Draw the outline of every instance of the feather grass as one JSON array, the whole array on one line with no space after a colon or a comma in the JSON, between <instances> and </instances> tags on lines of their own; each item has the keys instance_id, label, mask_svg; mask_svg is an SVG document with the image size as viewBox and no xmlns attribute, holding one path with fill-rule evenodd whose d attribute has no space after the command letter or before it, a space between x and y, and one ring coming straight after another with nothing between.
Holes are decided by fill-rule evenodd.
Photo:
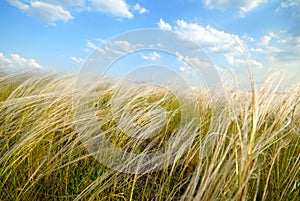
<instances>
[{"instance_id":1,"label":"feather grass","mask_svg":"<svg viewBox=\"0 0 300 201\"><path fill-rule=\"evenodd\" d=\"M279 93L280 75L273 74L255 94L255 103L252 93L244 91L226 91L227 102L212 100L206 90L196 90L197 103L184 97L185 109L171 92L146 85L135 87L128 85L120 91L116 84L107 79L100 80L96 85L87 84L83 86L81 100L74 99L75 75L63 75L23 73L2 74L0 78L0 181L0 200L7 200L299 200L299 185L300 149L299 143L300 111L299 107L300 97L300 85L296 85L285 93ZM119 172L98 162L97 157L105 157L103 151L94 145L101 136L106 138L117 147L129 153L142 154L161 149L175 154L166 158L153 157L150 166L159 160L159 164L152 167L157 171L140 174L131 174ZM149 166L137 163L133 157L114 167L121 169L136 167L136 170L146 170ZM198 118L183 121L181 113L183 109L192 117L198 114ZM92 108L96 113L96 121L90 119L86 110L81 108ZM82 138L75 125L79 125L88 138ZM99 129L103 131L98 135L94 135ZM80 118L74 119L76 113ZM194 112L191 108L198 108Z\"/></svg>"}]
</instances>

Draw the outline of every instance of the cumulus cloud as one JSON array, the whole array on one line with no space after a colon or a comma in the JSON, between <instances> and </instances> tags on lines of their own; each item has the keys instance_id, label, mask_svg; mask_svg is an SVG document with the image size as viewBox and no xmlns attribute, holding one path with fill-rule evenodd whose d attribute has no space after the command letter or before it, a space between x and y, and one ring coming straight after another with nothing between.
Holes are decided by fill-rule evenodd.
<instances>
[{"instance_id":1,"label":"cumulus cloud","mask_svg":"<svg viewBox=\"0 0 300 201\"><path fill-rule=\"evenodd\" d=\"M182 56L177 53L177 56L176 54L178 61L182 64L179 68L180 71L188 74L191 73L195 73L195 68L199 70L200 69L206 69L206 70L213 67L213 64L207 61L201 61L199 58L195 57L187 57L183 58ZM186 63L186 61L190 63L191 64Z\"/></svg>"},{"instance_id":2,"label":"cumulus cloud","mask_svg":"<svg viewBox=\"0 0 300 201\"><path fill-rule=\"evenodd\" d=\"M30 5L28 10L26 9L27 12L31 15L39 19L41 19L44 21L49 22L53 25L55 21L62 21L66 22L72 19L73 19L73 17L70 12L66 10L60 5L54 5L44 2L37 1L33 2L30 2Z\"/></svg>"},{"instance_id":3,"label":"cumulus cloud","mask_svg":"<svg viewBox=\"0 0 300 201\"><path fill-rule=\"evenodd\" d=\"M129 5L123 0L90 0L91 6L92 4L92 9L93 9L100 12L109 13L115 16L120 17L129 18L133 18L133 14L129 11Z\"/></svg>"},{"instance_id":4,"label":"cumulus cloud","mask_svg":"<svg viewBox=\"0 0 300 201\"><path fill-rule=\"evenodd\" d=\"M262 53L265 51L261 48L257 48L251 47L250 50L251 52L258 53Z\"/></svg>"},{"instance_id":5,"label":"cumulus cloud","mask_svg":"<svg viewBox=\"0 0 300 201\"><path fill-rule=\"evenodd\" d=\"M300 5L300 1L298 0L287 0L282 2L281 1L280 7L279 7L275 10L278 11L281 9L283 9L293 7L298 7Z\"/></svg>"},{"instance_id":6,"label":"cumulus cloud","mask_svg":"<svg viewBox=\"0 0 300 201\"><path fill-rule=\"evenodd\" d=\"M252 37L246 34L241 37L247 41L252 42L253 42L256 40Z\"/></svg>"},{"instance_id":7,"label":"cumulus cloud","mask_svg":"<svg viewBox=\"0 0 300 201\"><path fill-rule=\"evenodd\" d=\"M160 19L158 23L156 24L158 25L160 29L165 30L171 31L172 30L172 26L164 21L163 19Z\"/></svg>"},{"instance_id":8,"label":"cumulus cloud","mask_svg":"<svg viewBox=\"0 0 300 201\"><path fill-rule=\"evenodd\" d=\"M234 8L239 10L243 16L244 12L245 13L249 12L254 9L267 2L268 0L227 0L203 0L204 5L209 8L212 9L218 9L223 10L232 9Z\"/></svg>"},{"instance_id":9,"label":"cumulus cloud","mask_svg":"<svg viewBox=\"0 0 300 201\"><path fill-rule=\"evenodd\" d=\"M300 36L292 35L287 31L283 30L275 33L270 32L257 38L257 41L251 44L250 52L252 56L262 63L265 70L272 71L276 71L284 69L287 71L285 76L286 80L290 80L299 81L300 67L299 69L300 59Z\"/></svg>"},{"instance_id":10,"label":"cumulus cloud","mask_svg":"<svg viewBox=\"0 0 300 201\"><path fill-rule=\"evenodd\" d=\"M86 43L87 48L92 49L97 49L97 45L96 45L92 42L91 41L87 41L87 45Z\"/></svg>"},{"instance_id":11,"label":"cumulus cloud","mask_svg":"<svg viewBox=\"0 0 300 201\"><path fill-rule=\"evenodd\" d=\"M117 40L119 41L114 41L114 46L118 47L118 48L123 50L126 51L130 51L131 47L131 46L130 42L129 42L125 40Z\"/></svg>"},{"instance_id":12,"label":"cumulus cloud","mask_svg":"<svg viewBox=\"0 0 300 201\"><path fill-rule=\"evenodd\" d=\"M251 44L257 41L261 41L250 36L246 35L241 37L235 34L229 33L223 30L212 27L210 25L204 26L199 24L193 23L189 23L183 20L177 20L175 25L171 27L173 31L193 41L199 45L209 56L212 62L204 61L200 61L196 60L197 58L182 58L178 52L176 55L179 62L187 60L197 66L202 68L208 67L219 66L220 68L225 67L229 69L234 70L235 73L239 74L247 72L247 67L249 63L252 66L254 70L260 70L264 68L264 63L260 60L256 58L249 58L246 62L245 52L245 48L251 47L253 51L262 52L267 51L259 47L252 47ZM191 67L183 64L179 66L179 70L184 73L191 73ZM267 36L273 39L279 37L273 33L269 33ZM247 46L246 42L247 42L251 45ZM242 39L246 40L245 43Z\"/></svg>"},{"instance_id":13,"label":"cumulus cloud","mask_svg":"<svg viewBox=\"0 0 300 201\"><path fill-rule=\"evenodd\" d=\"M269 45L271 38L269 35L264 35L266 36L262 36L260 40L261 44L264 45Z\"/></svg>"},{"instance_id":14,"label":"cumulus cloud","mask_svg":"<svg viewBox=\"0 0 300 201\"><path fill-rule=\"evenodd\" d=\"M261 37L260 36L260 41L261 45L269 46L268 45L270 44L271 40L277 39L278 37L278 35L273 32L269 32L268 34Z\"/></svg>"},{"instance_id":15,"label":"cumulus cloud","mask_svg":"<svg viewBox=\"0 0 300 201\"><path fill-rule=\"evenodd\" d=\"M86 47L82 48L85 52L90 52L95 50L104 55L120 55L125 54L133 50L134 49L141 48L145 45L141 44L133 44L129 42L131 41L124 40L106 41L102 39L98 39L94 40L88 40L86 44Z\"/></svg>"},{"instance_id":16,"label":"cumulus cloud","mask_svg":"<svg viewBox=\"0 0 300 201\"><path fill-rule=\"evenodd\" d=\"M247 65L250 64L257 75L260 79L264 79L262 75L271 69L275 71L282 68L287 69L291 76L299 75L300 71L299 67L300 61L300 36L290 34L288 31L270 32L264 35L253 37L248 35L240 36L226 32L222 30L214 28L210 26L205 26L194 23L189 23L183 20L177 20L175 25L169 25L173 31L187 37L195 42L208 53L213 63L221 68L224 66L230 69L240 77L241 73L247 74ZM189 66L184 65L180 65L179 70L185 73L191 72ZM248 48L250 57L246 62L245 56L243 51L244 47ZM168 24L166 21L160 20L159 24ZM184 59L177 55L179 61Z\"/></svg>"},{"instance_id":17,"label":"cumulus cloud","mask_svg":"<svg viewBox=\"0 0 300 201\"><path fill-rule=\"evenodd\" d=\"M226 66L232 68L237 68L244 69L247 67L246 62L242 62L244 53L243 49L246 45L238 35L232 34L225 31L214 28L209 25L205 26L200 25L195 23L189 23L184 20L177 20L174 26L169 25L173 31L184 37L188 38L198 44L200 48L204 49L205 52L208 53L210 58L215 65L221 65ZM189 61L193 61L194 64L203 68L207 66L211 66L212 64L205 61L199 62L193 58L189 58ZM180 65L179 70L185 73L190 72L190 68L185 65ZM258 68L262 66L257 60L251 62ZM187 58L181 58L178 52L177 57L179 62ZM169 24L161 19L159 24ZM249 36L246 37L250 40L253 39Z\"/></svg>"},{"instance_id":18,"label":"cumulus cloud","mask_svg":"<svg viewBox=\"0 0 300 201\"><path fill-rule=\"evenodd\" d=\"M160 55L156 52L155 51L151 53L147 55L146 55L142 53L141 56L143 59L153 61L158 60L156 59L160 58Z\"/></svg>"},{"instance_id":19,"label":"cumulus cloud","mask_svg":"<svg viewBox=\"0 0 300 201\"><path fill-rule=\"evenodd\" d=\"M76 12L97 12L106 13L115 16L119 18L133 18L134 16L130 11L131 5L127 4L125 0L73 0L48 0L44 1L28 0L7 0L11 5L21 10L27 14L44 21L51 25L55 25L55 22L60 21L67 22L74 18L73 13ZM149 11L145 8L141 7L139 3L131 7L140 14L143 14Z\"/></svg>"},{"instance_id":20,"label":"cumulus cloud","mask_svg":"<svg viewBox=\"0 0 300 201\"><path fill-rule=\"evenodd\" d=\"M140 4L136 3L138 4L136 4L133 6L133 10L138 12L140 14L144 14L150 12L145 8L141 7Z\"/></svg>"},{"instance_id":21,"label":"cumulus cloud","mask_svg":"<svg viewBox=\"0 0 300 201\"><path fill-rule=\"evenodd\" d=\"M1 51L0 53L0 66L14 68L34 68L39 69L43 68L43 66L35 61L35 59L30 59L24 58L17 54L11 54L10 57L6 57Z\"/></svg>"},{"instance_id":22,"label":"cumulus cloud","mask_svg":"<svg viewBox=\"0 0 300 201\"><path fill-rule=\"evenodd\" d=\"M258 69L262 69L263 68L263 64L260 62L254 59L251 59L247 61L239 55L231 54L225 54L225 57L227 61L231 66L232 67L238 68L242 68L250 64L252 68Z\"/></svg>"},{"instance_id":23,"label":"cumulus cloud","mask_svg":"<svg viewBox=\"0 0 300 201\"><path fill-rule=\"evenodd\" d=\"M19 9L21 10L25 10L29 8L30 7L26 4L18 0L8 0L8 4L9 3L13 6L14 6Z\"/></svg>"},{"instance_id":24,"label":"cumulus cloud","mask_svg":"<svg viewBox=\"0 0 300 201\"><path fill-rule=\"evenodd\" d=\"M186 66L180 66L179 69L181 72L185 72L189 70Z\"/></svg>"},{"instance_id":25,"label":"cumulus cloud","mask_svg":"<svg viewBox=\"0 0 300 201\"><path fill-rule=\"evenodd\" d=\"M72 19L73 19L73 17L69 11L62 7L62 5L57 4L53 4L41 1L32 1L28 2L26 1L22 2L18 0L9 0L8 2L12 5L23 11L28 14L38 19L40 19L46 22L51 25L55 25L55 21L62 21L66 22Z\"/></svg>"},{"instance_id":26,"label":"cumulus cloud","mask_svg":"<svg viewBox=\"0 0 300 201\"><path fill-rule=\"evenodd\" d=\"M300 58L300 36L295 36L291 34L290 34L286 31L281 31L275 35L271 33L267 34L273 39L265 46L261 45L260 48L262 48L266 54L271 55L270 57L272 62L270 64L274 66L287 66L285 67L291 66L299 68ZM288 64L292 64L293 62L293 65L286 65ZM258 47L261 44L257 44Z\"/></svg>"},{"instance_id":27,"label":"cumulus cloud","mask_svg":"<svg viewBox=\"0 0 300 201\"><path fill-rule=\"evenodd\" d=\"M238 35L231 34L222 30L219 30L212 27L208 25L209 26L203 26L193 23L189 23L183 20L177 20L176 23L177 26L174 27L175 32L185 36L192 40L207 50L208 50L215 53L226 52L241 52L241 48L239 44L241 40Z\"/></svg>"}]
</instances>

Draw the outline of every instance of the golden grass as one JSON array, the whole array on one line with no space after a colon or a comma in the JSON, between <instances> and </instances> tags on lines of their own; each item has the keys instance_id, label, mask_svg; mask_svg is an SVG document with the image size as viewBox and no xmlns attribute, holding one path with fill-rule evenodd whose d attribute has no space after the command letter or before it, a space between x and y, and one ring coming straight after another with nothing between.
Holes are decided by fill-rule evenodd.
<instances>
[{"instance_id":1,"label":"golden grass","mask_svg":"<svg viewBox=\"0 0 300 201\"><path fill-rule=\"evenodd\" d=\"M253 104L250 92L230 92L225 90L227 101L211 100L206 90L197 91L197 104L192 102L183 107L176 97L165 90L160 90L147 86L134 88L128 87L120 94L116 89L116 84L104 79L95 86L88 85L81 89L84 95L81 100L74 99L75 76L69 75L37 74L31 73L13 73L0 75L0 200L240 200L299 200L299 185L300 149L299 143L300 129L300 84L285 93L276 93L276 78L270 78L256 93L255 121L253 123ZM100 127L102 131L101 135L106 137L116 146L127 152L141 154L160 149L175 151L171 163L162 160L158 171L141 174L128 174L111 169L98 162L97 157L105 157L100 148L85 149L98 139L93 135ZM92 108L96 113L97 125L88 118L82 116L87 110L81 108ZM183 108L189 113L198 122L183 121L181 114ZM90 140L83 139L76 126L87 132L87 136L94 137ZM130 167L130 160L115 167L124 170ZM134 137L145 137L143 133L153 133L149 139L138 140ZM165 116L161 113L162 109L166 111ZM190 100L184 98L185 104ZM132 122L126 120L132 118Z\"/></svg>"}]
</instances>

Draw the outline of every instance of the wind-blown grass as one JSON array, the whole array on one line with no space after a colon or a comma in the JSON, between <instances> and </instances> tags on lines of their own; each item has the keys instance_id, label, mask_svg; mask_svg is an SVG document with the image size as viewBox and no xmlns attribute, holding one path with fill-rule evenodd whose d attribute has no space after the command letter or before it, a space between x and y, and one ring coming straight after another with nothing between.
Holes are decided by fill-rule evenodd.
<instances>
[{"instance_id":1,"label":"wind-blown grass","mask_svg":"<svg viewBox=\"0 0 300 201\"><path fill-rule=\"evenodd\" d=\"M189 103L198 110L190 111L193 117L193 112L197 111L197 122L182 122L181 109L184 109L176 97L166 90L159 90L150 86L133 88L129 86L121 93L117 92L116 84L106 79L100 80L97 87L81 88L85 96L80 101L74 100L75 76L69 75L36 74L32 73L0 74L0 200L242 200L299 200L300 134L300 84L285 93L276 93L276 77L271 77L256 93L256 127L253 132L251 92L231 92L225 90L227 101L211 100L207 91L203 90L196 91L197 103ZM79 120L83 130L91 131L101 128L103 136L109 138L112 143L125 151L139 154L160 149L168 150L170 146L166 143L170 138L179 139L171 142L177 147L172 163L167 165L167 161L161 161L162 169L144 174L132 174L122 173L106 167L95 159L101 150L86 151L86 145L91 145L89 140L84 141L76 128ZM94 124L89 124L90 119L74 119L82 107L93 108L96 112L98 128L93 128ZM153 133L148 139L138 140L134 137L145 137L145 133ZM124 163L118 168L126 168L130 164ZM254 133L253 142L250 146L251 133ZM89 133L95 142L98 138ZM181 146L185 139L190 141ZM129 116L132 121L125 121Z\"/></svg>"}]
</instances>

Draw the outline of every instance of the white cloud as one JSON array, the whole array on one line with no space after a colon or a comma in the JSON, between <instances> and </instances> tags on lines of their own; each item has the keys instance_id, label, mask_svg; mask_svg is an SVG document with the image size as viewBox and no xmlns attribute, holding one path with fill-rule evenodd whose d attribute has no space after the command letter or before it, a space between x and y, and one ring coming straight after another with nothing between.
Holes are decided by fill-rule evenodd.
<instances>
[{"instance_id":1,"label":"white cloud","mask_svg":"<svg viewBox=\"0 0 300 201\"><path fill-rule=\"evenodd\" d=\"M286 76L286 80L291 80L300 81L299 77L300 71L299 65L300 63L300 36L295 36L291 34L284 30L279 32L273 33L271 32L267 34L260 37L256 42L252 44L250 50L254 57L259 59L263 65L264 69L267 69L273 71L277 71L280 69L284 69L287 71Z\"/></svg>"},{"instance_id":2,"label":"white cloud","mask_svg":"<svg viewBox=\"0 0 300 201\"><path fill-rule=\"evenodd\" d=\"M246 34L242 36L242 38L250 42L254 42L256 40L254 38L249 36Z\"/></svg>"},{"instance_id":3,"label":"white cloud","mask_svg":"<svg viewBox=\"0 0 300 201\"><path fill-rule=\"evenodd\" d=\"M260 44L266 46L268 46L272 40L277 39L278 39L278 34L276 34L273 32L269 32L268 34L261 37L260 38Z\"/></svg>"},{"instance_id":4,"label":"white cloud","mask_svg":"<svg viewBox=\"0 0 300 201\"><path fill-rule=\"evenodd\" d=\"M237 1L242 3L241 4L240 10L242 13L246 13L254 9L255 8L259 7L260 5L267 2L269 0L247 0L243 1Z\"/></svg>"},{"instance_id":5,"label":"white cloud","mask_svg":"<svg viewBox=\"0 0 300 201\"><path fill-rule=\"evenodd\" d=\"M293 75L299 81L300 70L299 66L300 62L300 36L296 36L289 33L288 31L284 30L277 32L270 32L264 35L255 38L248 35L240 36L226 32L222 30L214 28L210 26L204 26L194 23L189 23L183 20L177 20L175 25L171 25L161 19L158 24L161 29L161 24L168 24L172 29L175 32L182 35L195 42L208 54L213 63L217 66L223 66L227 67L235 72L237 77L242 77L239 75L243 74L248 75L247 64L251 64L252 67L255 74L258 79L263 79L263 78L269 69L278 70L282 68L287 69L289 77L286 79L292 79ZM188 66L181 64L179 70L185 73L189 72L190 68ZM249 49L249 58L243 50L244 48ZM177 55L179 62L186 58L181 57ZM242 83L244 78L242 78L240 82ZM245 42L241 40L241 38L245 40Z\"/></svg>"},{"instance_id":6,"label":"white cloud","mask_svg":"<svg viewBox=\"0 0 300 201\"><path fill-rule=\"evenodd\" d=\"M0 54L0 63L1 61L0 65L2 66L3 64L3 66L8 64L9 66L11 64L11 60L10 59L5 57L5 56L1 51Z\"/></svg>"},{"instance_id":7,"label":"white cloud","mask_svg":"<svg viewBox=\"0 0 300 201\"><path fill-rule=\"evenodd\" d=\"M239 36L220 30L213 28L210 26L206 26L206 27L193 23L187 23L186 21L182 20L177 20L176 24L178 25L174 27L175 32L179 34L183 35L187 37L195 42L201 46L199 47L205 48L210 51L215 53L220 52L237 52L235 51L241 52L241 48L239 44L240 40Z\"/></svg>"},{"instance_id":8,"label":"white cloud","mask_svg":"<svg viewBox=\"0 0 300 201\"><path fill-rule=\"evenodd\" d=\"M158 23L157 23L160 29L165 30L171 31L172 30L172 26L164 21L163 19L160 19Z\"/></svg>"},{"instance_id":9,"label":"white cloud","mask_svg":"<svg viewBox=\"0 0 300 201\"><path fill-rule=\"evenodd\" d=\"M84 12L82 11L91 12L99 12L106 13L110 14L119 18L134 18L133 14L129 11L130 5L127 4L125 0L71 0L46 0L42 1L30 0L7 0L9 4L38 19L42 20L51 25L55 25L55 22L60 21L67 22L75 17L73 17L72 13L77 12ZM134 6L140 14L148 12L148 10L141 7L138 3Z\"/></svg>"},{"instance_id":10,"label":"white cloud","mask_svg":"<svg viewBox=\"0 0 300 201\"><path fill-rule=\"evenodd\" d=\"M269 45L271 38L269 35L264 35L266 36L262 36L260 40L261 44L264 45Z\"/></svg>"},{"instance_id":11,"label":"white cloud","mask_svg":"<svg viewBox=\"0 0 300 201\"><path fill-rule=\"evenodd\" d=\"M102 43L102 44L106 42L106 40L99 38L96 39L96 40L101 43Z\"/></svg>"},{"instance_id":12,"label":"white cloud","mask_svg":"<svg viewBox=\"0 0 300 201\"><path fill-rule=\"evenodd\" d=\"M275 46L269 45L271 46L267 46L266 49L271 53L279 53L284 51L280 48L281 47Z\"/></svg>"},{"instance_id":13,"label":"white cloud","mask_svg":"<svg viewBox=\"0 0 300 201\"><path fill-rule=\"evenodd\" d=\"M250 50L252 52L258 53L262 53L265 51L261 48L255 48L251 47Z\"/></svg>"},{"instance_id":14,"label":"white cloud","mask_svg":"<svg viewBox=\"0 0 300 201\"><path fill-rule=\"evenodd\" d=\"M133 44L126 40L122 40L108 41L101 39L96 39L94 40L88 40L86 44L86 47L82 48L84 51L89 53L92 51L96 50L100 53L104 55L113 55L111 54L120 55L125 54L132 51L132 50L144 47L144 45L142 44ZM101 45L97 45L100 43L102 43Z\"/></svg>"},{"instance_id":15,"label":"white cloud","mask_svg":"<svg viewBox=\"0 0 300 201\"><path fill-rule=\"evenodd\" d=\"M28 59L24 58L17 54L11 54L10 57L6 57L1 51L0 54L0 65L4 67L19 68L35 68L39 69L44 67L43 66L36 62L35 59Z\"/></svg>"},{"instance_id":16,"label":"white cloud","mask_svg":"<svg viewBox=\"0 0 300 201\"><path fill-rule=\"evenodd\" d=\"M284 0L286 1L282 1L280 5L275 11L276 12L283 12L291 17L291 19L290 19L294 26L295 31L296 30L300 30L299 24L300 18L300 0ZM299 31L298 34L299 36Z\"/></svg>"},{"instance_id":17,"label":"white cloud","mask_svg":"<svg viewBox=\"0 0 300 201\"><path fill-rule=\"evenodd\" d=\"M299 0L289 0L281 2L280 7L282 8L286 8L295 7L299 6L300 2Z\"/></svg>"},{"instance_id":18,"label":"white cloud","mask_svg":"<svg viewBox=\"0 0 300 201\"><path fill-rule=\"evenodd\" d=\"M123 0L90 0L92 7L92 9L100 12L109 13L115 16L120 17L128 18L132 18L134 17L132 13L129 10L129 5Z\"/></svg>"},{"instance_id":19,"label":"white cloud","mask_svg":"<svg viewBox=\"0 0 300 201\"><path fill-rule=\"evenodd\" d=\"M31 15L37 18L50 23L53 24L54 24L55 21L62 21L66 22L72 19L73 19L73 17L70 12L66 10L60 5L54 5L44 2L37 1L33 2L30 2L30 6L28 10L26 9L27 12Z\"/></svg>"},{"instance_id":20,"label":"white cloud","mask_svg":"<svg viewBox=\"0 0 300 201\"><path fill-rule=\"evenodd\" d=\"M177 58L180 63L185 60L193 63L197 68L201 68L217 66L225 66L231 69L235 69L235 72L238 74L242 72L247 72L247 64L251 64L254 70L258 70L263 69L264 65L261 61L255 58L250 58L246 62L245 57L243 50L244 48L248 48L238 35L233 34L214 28L210 26L204 26L194 23L189 23L183 20L177 20L175 26L173 26L173 30L177 33L182 35L197 43L207 53L212 61L212 63L205 61L201 61L197 58L183 58L180 53L176 53ZM191 67L183 63L179 68L179 70L185 73L191 73ZM259 47L252 47L251 52L262 52L266 50ZM246 35L242 37L251 43L255 42L257 40L249 36ZM277 38L278 36L272 32L268 34L268 38Z\"/></svg>"},{"instance_id":21,"label":"white cloud","mask_svg":"<svg viewBox=\"0 0 300 201\"><path fill-rule=\"evenodd\" d=\"M17 0L9 0L8 2L12 5L23 11L28 14L36 18L44 21L51 25L55 25L55 21L62 21L66 22L72 19L73 19L73 17L70 12L58 4L53 4L41 1L29 1L31 2L24 1L24 2Z\"/></svg>"},{"instance_id":22,"label":"white cloud","mask_svg":"<svg viewBox=\"0 0 300 201\"><path fill-rule=\"evenodd\" d=\"M200 69L206 69L213 68L215 65L211 62L208 60L203 59L203 60L197 57L182 56L180 53L181 52L175 52L175 56L176 56L178 61L181 65L179 68L179 70L185 73L188 73L195 72L194 69L195 68L199 70Z\"/></svg>"},{"instance_id":23,"label":"white cloud","mask_svg":"<svg viewBox=\"0 0 300 201\"><path fill-rule=\"evenodd\" d=\"M52 2L54 4L59 4L65 6L78 6L80 7L85 5L86 4L86 0L45 0L43 1Z\"/></svg>"},{"instance_id":24,"label":"white cloud","mask_svg":"<svg viewBox=\"0 0 300 201\"><path fill-rule=\"evenodd\" d=\"M283 51L282 48L292 42L296 42L296 40L297 39L291 36L292 35L286 36L287 31L282 31L275 34L274 32L269 32L268 34L261 36L257 42L256 43L256 47L252 47L252 50L259 50L260 53L264 52L267 53L278 53ZM295 40L295 41L291 41L294 40Z\"/></svg>"},{"instance_id":25,"label":"white cloud","mask_svg":"<svg viewBox=\"0 0 300 201\"><path fill-rule=\"evenodd\" d=\"M101 54L106 54L106 51L102 48L101 48L93 42L90 40L88 40L86 44L86 47L82 48L84 51L90 53L95 50L99 51ZM100 40L96 39L97 42Z\"/></svg>"},{"instance_id":26,"label":"white cloud","mask_svg":"<svg viewBox=\"0 0 300 201\"><path fill-rule=\"evenodd\" d=\"M297 62L298 63L293 66L297 66L299 67L300 56L299 51L300 53L300 37L298 36L294 36L285 32L281 32L276 38L273 43L266 47L264 48L271 53L272 53L278 62L279 63L285 63L283 62L289 63L293 61ZM283 41L285 41L283 44L279 43Z\"/></svg>"},{"instance_id":27,"label":"white cloud","mask_svg":"<svg viewBox=\"0 0 300 201\"><path fill-rule=\"evenodd\" d=\"M183 20L177 20L175 25L172 27L175 32L186 37L191 40L198 44L209 56L212 62L206 61L201 61L197 58L183 58L180 53L176 53L177 58L180 63L185 60L193 63L196 68L211 68L215 66L226 66L231 69L239 69L239 73L247 68L247 64L244 57L244 51L243 53L244 46L247 47L238 35L233 34L214 28L210 26L204 26L194 23L189 23ZM188 66L183 64L179 68L179 70L185 73L190 73L192 69ZM257 60L252 59L251 64L257 69L262 68L262 64ZM246 37L251 39L250 40L255 40L249 36Z\"/></svg>"},{"instance_id":28,"label":"white cloud","mask_svg":"<svg viewBox=\"0 0 300 201\"><path fill-rule=\"evenodd\" d=\"M241 58L241 55L237 55L232 53L230 54L225 54L225 57L227 61L230 65L230 67L237 68L245 68L248 66L246 65L250 64L252 68L258 69L262 69L263 68L263 64L260 62L254 59L252 59L248 60L248 63L247 62L244 58Z\"/></svg>"},{"instance_id":29,"label":"white cloud","mask_svg":"<svg viewBox=\"0 0 300 201\"><path fill-rule=\"evenodd\" d=\"M85 59L81 58L79 58L72 56L71 58L72 62L73 60L74 62L79 64L84 63Z\"/></svg>"},{"instance_id":30,"label":"white cloud","mask_svg":"<svg viewBox=\"0 0 300 201\"><path fill-rule=\"evenodd\" d=\"M103 53L103 55L107 53L103 48L98 48L97 51L99 51L102 55Z\"/></svg>"},{"instance_id":31,"label":"white cloud","mask_svg":"<svg viewBox=\"0 0 300 201\"><path fill-rule=\"evenodd\" d=\"M201 61L197 58L187 58L180 56L180 52L176 53L177 58L179 62L186 61L192 62L195 67L206 71L205 68L208 67L210 68L218 66L223 66L233 71L240 80L238 80L241 85L247 85L247 77L244 76L248 74L248 63L252 66L254 71L258 74L262 72L265 68L264 60L260 60L261 57L252 57L245 59L247 57L244 52L248 47L246 43L242 40L240 36L226 32L226 31L212 27L208 25L204 26L194 23L189 23L183 20L177 20L175 25L171 28L178 34L182 35L198 44L208 55L212 62L206 61ZM251 44L261 42L256 38L250 36L244 35L242 38L249 42L249 47L252 48L251 52L256 54L267 51L265 48L257 47L253 47ZM183 63L179 67L180 71L186 74L193 74L193 68ZM273 33L269 33L267 36L273 39L277 39L279 37Z\"/></svg>"},{"instance_id":32,"label":"white cloud","mask_svg":"<svg viewBox=\"0 0 300 201\"><path fill-rule=\"evenodd\" d=\"M97 45L96 45L92 42L91 41L87 41L87 42L86 46L91 49L97 49Z\"/></svg>"},{"instance_id":33,"label":"white cloud","mask_svg":"<svg viewBox=\"0 0 300 201\"><path fill-rule=\"evenodd\" d=\"M179 69L181 72L186 72L188 69L187 70L186 66L180 66Z\"/></svg>"},{"instance_id":34,"label":"white cloud","mask_svg":"<svg viewBox=\"0 0 300 201\"><path fill-rule=\"evenodd\" d=\"M138 11L139 14L144 14L150 12L145 8L141 7L140 4L139 5L138 3L134 5L133 8L134 11Z\"/></svg>"},{"instance_id":35,"label":"white cloud","mask_svg":"<svg viewBox=\"0 0 300 201\"><path fill-rule=\"evenodd\" d=\"M143 59L153 61L158 60L156 59L160 58L160 55L156 52L155 51L151 53L147 55L146 55L142 53L141 56Z\"/></svg>"},{"instance_id":36,"label":"white cloud","mask_svg":"<svg viewBox=\"0 0 300 201\"><path fill-rule=\"evenodd\" d=\"M204 5L209 8L212 9L217 9L224 10L237 8L243 16L244 12L245 13L249 12L254 9L258 7L262 4L267 2L269 0L203 0Z\"/></svg>"},{"instance_id":37,"label":"white cloud","mask_svg":"<svg viewBox=\"0 0 300 201\"><path fill-rule=\"evenodd\" d=\"M29 6L25 4L18 0L8 0L8 3L12 4L11 5L16 7L21 10L25 10L29 8Z\"/></svg>"},{"instance_id":38,"label":"white cloud","mask_svg":"<svg viewBox=\"0 0 300 201\"><path fill-rule=\"evenodd\" d=\"M131 45L128 41L120 40L118 41L114 41L114 45L118 47L118 48L123 50L126 51L130 51L131 47Z\"/></svg>"}]
</instances>

